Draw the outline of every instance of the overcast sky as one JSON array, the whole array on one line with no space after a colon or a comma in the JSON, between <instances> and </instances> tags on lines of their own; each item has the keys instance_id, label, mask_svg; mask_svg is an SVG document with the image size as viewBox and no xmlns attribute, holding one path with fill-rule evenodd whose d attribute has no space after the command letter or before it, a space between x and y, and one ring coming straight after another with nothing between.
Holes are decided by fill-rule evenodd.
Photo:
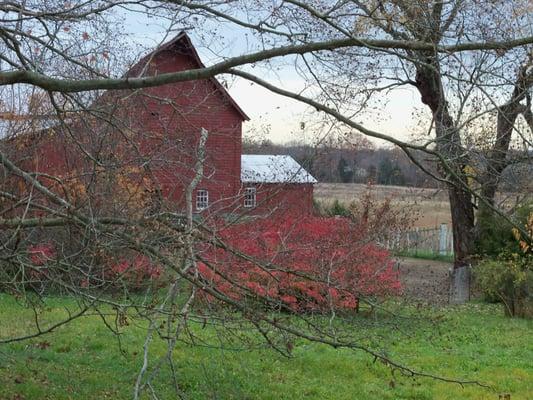
<instances>
[{"instance_id":1,"label":"overcast sky","mask_svg":"<svg viewBox=\"0 0 533 400\"><path fill-rule=\"evenodd\" d=\"M306 105L273 93L257 85L241 79L229 78L229 92L251 119L244 124L243 131L245 136L259 137L277 142L287 142L297 140L312 141L318 132L310 132L308 128L302 131L300 122L305 122L306 127L313 126L312 121L317 118L316 111L310 110ZM367 115L356 122L364 123L367 127L405 140L409 138L414 126L415 122L412 116L413 108L420 105L419 97L415 91L410 89L401 89L389 94L386 99L386 105L380 108L379 115ZM170 34L166 33L167 27L164 20L158 21L141 15L127 14L125 18L125 26L127 35L131 40L147 49L153 48L162 42L170 40L177 32ZM301 77L286 70L281 70L278 75L278 79L271 76L267 77L255 71L261 78L275 79L275 83L286 89L299 91L304 87L305 83ZM223 50L217 49L217 53L230 56L241 53L245 50L237 33L227 31L225 37L229 45ZM200 28L189 30L192 40L206 66L213 62L214 56L210 49L203 46L195 37ZM374 140L378 144L382 144L378 141Z\"/></svg>"}]
</instances>

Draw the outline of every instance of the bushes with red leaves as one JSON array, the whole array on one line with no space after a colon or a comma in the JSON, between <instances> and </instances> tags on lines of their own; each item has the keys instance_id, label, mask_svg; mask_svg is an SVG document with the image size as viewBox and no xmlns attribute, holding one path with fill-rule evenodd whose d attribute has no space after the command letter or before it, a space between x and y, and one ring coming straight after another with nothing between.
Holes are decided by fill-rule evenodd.
<instances>
[{"instance_id":1,"label":"bushes with red leaves","mask_svg":"<svg viewBox=\"0 0 533 400\"><path fill-rule=\"evenodd\" d=\"M28 270L28 283L37 284L44 284L55 279L64 279L64 275L68 274L68 279L71 284L84 288L98 288L111 289L125 286L129 289L138 290L154 282L160 283L163 271L162 267L152 262L148 256L123 250L120 256L107 254L103 252L95 252L99 255L92 258L93 264L84 264L88 258L81 257L77 260L78 268L65 268L57 263L65 254L58 255L55 244L49 242L42 242L27 247L28 259L33 267Z\"/></svg>"},{"instance_id":2,"label":"bushes with red leaves","mask_svg":"<svg viewBox=\"0 0 533 400\"><path fill-rule=\"evenodd\" d=\"M26 270L27 274L25 279L27 279L26 283L35 284L39 284L48 279L49 267L48 269L49 264L55 260L57 256L57 253L54 245L49 242L43 242L28 247L27 251L29 260L33 267Z\"/></svg>"},{"instance_id":3,"label":"bushes with red leaves","mask_svg":"<svg viewBox=\"0 0 533 400\"><path fill-rule=\"evenodd\" d=\"M131 289L138 289L146 285L147 282L157 280L161 277L163 271L161 267L153 263L148 257L139 254L131 259L121 258L118 263L113 264L108 272L107 277L108 282L125 284L127 286Z\"/></svg>"},{"instance_id":4,"label":"bushes with red leaves","mask_svg":"<svg viewBox=\"0 0 533 400\"><path fill-rule=\"evenodd\" d=\"M332 309L348 311L357 309L360 298L366 296L383 296L397 294L401 289L397 274L393 269L392 262L387 251L368 241L366 230L347 218L329 218L309 217L302 220L289 219L283 222L262 220L238 224L216 231L221 243L206 248L199 254L203 262L199 264L200 273L209 285L223 294L236 300L255 300L295 311L308 311L325 312Z\"/></svg>"},{"instance_id":5,"label":"bushes with red leaves","mask_svg":"<svg viewBox=\"0 0 533 400\"><path fill-rule=\"evenodd\" d=\"M56 257L56 252L53 243L40 243L35 245L28 247L28 255L30 260L33 265L38 266L42 266Z\"/></svg>"}]
</instances>

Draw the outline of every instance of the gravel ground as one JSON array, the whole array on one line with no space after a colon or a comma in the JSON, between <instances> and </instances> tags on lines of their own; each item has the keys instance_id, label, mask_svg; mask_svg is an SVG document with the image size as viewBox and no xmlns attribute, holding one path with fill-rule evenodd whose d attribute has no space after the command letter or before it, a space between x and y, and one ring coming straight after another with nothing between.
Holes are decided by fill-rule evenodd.
<instances>
[{"instance_id":1,"label":"gravel ground","mask_svg":"<svg viewBox=\"0 0 533 400\"><path fill-rule=\"evenodd\" d=\"M430 260L407 258L398 258L398 267L400 271L400 278L404 288L404 296L409 299L426 303L437 305L444 305L448 303L449 271L453 264L445 262Z\"/></svg>"}]
</instances>

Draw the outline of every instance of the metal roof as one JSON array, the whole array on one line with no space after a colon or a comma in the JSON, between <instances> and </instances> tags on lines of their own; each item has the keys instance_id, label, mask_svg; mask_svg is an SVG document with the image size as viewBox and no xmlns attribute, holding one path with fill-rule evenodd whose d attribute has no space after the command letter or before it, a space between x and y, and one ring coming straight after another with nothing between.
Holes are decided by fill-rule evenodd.
<instances>
[{"instance_id":1,"label":"metal roof","mask_svg":"<svg viewBox=\"0 0 533 400\"><path fill-rule=\"evenodd\" d=\"M285 155L241 155L241 181L247 183L317 183L317 180L295 161L291 156Z\"/></svg>"}]
</instances>

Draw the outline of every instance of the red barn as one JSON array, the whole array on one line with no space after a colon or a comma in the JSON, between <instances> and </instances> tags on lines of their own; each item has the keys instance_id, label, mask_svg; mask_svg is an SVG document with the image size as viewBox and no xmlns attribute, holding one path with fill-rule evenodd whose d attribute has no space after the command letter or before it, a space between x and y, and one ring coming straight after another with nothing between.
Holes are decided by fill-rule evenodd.
<instances>
[{"instance_id":1,"label":"red barn","mask_svg":"<svg viewBox=\"0 0 533 400\"><path fill-rule=\"evenodd\" d=\"M140 183L148 176L167 203L176 210L184 209L185 193L193 178L198 158L199 144L202 130L208 131L203 174L193 194L193 205L196 213L227 213L277 214L286 212L308 214L312 212L313 185L317 181L289 156L266 156L242 155L242 123L249 119L224 88L215 78L182 82L134 91L107 92L94 102L93 109L106 115L105 123L97 119L87 118L71 122L67 133L63 132L61 142L45 131L33 135L31 140L19 138L19 142L32 149L30 169L45 173L72 177L75 170L78 177L89 175L88 170L99 171L99 165L111 165L118 160L129 176L143 176ZM128 71L128 77L149 76L189 69L202 68L202 63L189 37L184 32L147 55Z\"/></svg>"},{"instance_id":2,"label":"red barn","mask_svg":"<svg viewBox=\"0 0 533 400\"><path fill-rule=\"evenodd\" d=\"M292 214L299 214L308 215L312 213L313 201L313 186L317 181L291 157L286 155L241 155L241 181L244 188L245 197L243 204L245 208L255 208L255 213L264 213L288 212Z\"/></svg>"}]
</instances>

